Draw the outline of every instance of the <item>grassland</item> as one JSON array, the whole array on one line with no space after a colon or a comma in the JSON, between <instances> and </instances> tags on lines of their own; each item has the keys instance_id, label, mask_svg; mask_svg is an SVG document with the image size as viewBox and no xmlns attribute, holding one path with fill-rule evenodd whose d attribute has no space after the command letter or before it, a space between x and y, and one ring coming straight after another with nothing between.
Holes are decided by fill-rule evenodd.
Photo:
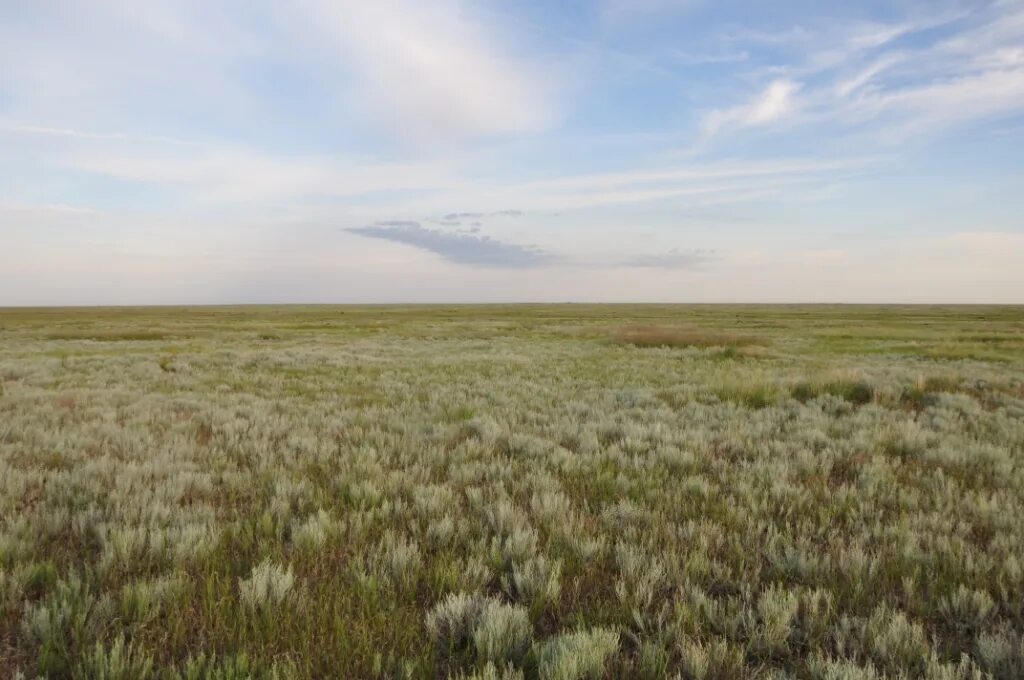
<instances>
[{"instance_id":1,"label":"grassland","mask_svg":"<svg viewBox=\"0 0 1024 680\"><path fill-rule=\"evenodd\" d=\"M1024 309L1005 307L550 306L490 307L286 307L0 310L0 677L101 678L387 677L538 678L1024 678Z\"/></svg>"}]
</instances>

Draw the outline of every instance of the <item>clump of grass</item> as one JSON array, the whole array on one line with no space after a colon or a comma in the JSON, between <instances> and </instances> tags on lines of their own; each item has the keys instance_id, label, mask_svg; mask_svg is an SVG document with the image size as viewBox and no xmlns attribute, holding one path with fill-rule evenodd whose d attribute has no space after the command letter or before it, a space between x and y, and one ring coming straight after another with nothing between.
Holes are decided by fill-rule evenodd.
<instances>
[{"instance_id":1,"label":"clump of grass","mask_svg":"<svg viewBox=\"0 0 1024 680\"><path fill-rule=\"evenodd\" d=\"M30 565L25 571L21 579L22 583L21 587L25 596L30 599L37 599L52 589L58 581L57 570L52 562Z\"/></svg>"},{"instance_id":2,"label":"clump of grass","mask_svg":"<svg viewBox=\"0 0 1024 680\"><path fill-rule=\"evenodd\" d=\"M852 404L863 405L871 402L874 398L875 388L868 382L861 380L840 380L819 381L818 382L806 381L797 382L790 391L792 397L800 402L805 403L819 396L827 394L839 397Z\"/></svg>"},{"instance_id":3,"label":"clump of grass","mask_svg":"<svg viewBox=\"0 0 1024 680\"><path fill-rule=\"evenodd\" d=\"M899 395L899 405L915 412L920 412L926 408L936 406L939 401L939 393L959 391L960 387L959 381L951 377L935 376L919 376L913 385L902 388Z\"/></svg>"},{"instance_id":4,"label":"clump of grass","mask_svg":"<svg viewBox=\"0 0 1024 680\"><path fill-rule=\"evenodd\" d=\"M779 399L779 387L763 382L752 381L744 383L733 383L721 385L714 390L714 395L723 402L731 402L750 409L763 409L775 405Z\"/></svg>"},{"instance_id":5,"label":"clump of grass","mask_svg":"<svg viewBox=\"0 0 1024 680\"><path fill-rule=\"evenodd\" d=\"M759 338L747 335L717 332L680 326L634 325L620 328L612 334L613 340L619 344L640 347L661 347L678 348L685 347L708 348L713 347L734 348L752 345L761 342Z\"/></svg>"},{"instance_id":6,"label":"clump of grass","mask_svg":"<svg viewBox=\"0 0 1024 680\"><path fill-rule=\"evenodd\" d=\"M92 678L107 680L149 680L156 677L153 660L146 653L136 649L131 642L126 643L123 636L118 636L111 647L106 647L98 641L91 654L85 657L81 668L75 673L75 677Z\"/></svg>"},{"instance_id":7,"label":"clump of grass","mask_svg":"<svg viewBox=\"0 0 1024 680\"><path fill-rule=\"evenodd\" d=\"M938 402L938 396L923 389L916 385L908 387L902 389L899 395L899 404L903 407L912 411L919 412L929 407L935 406Z\"/></svg>"}]
</instances>

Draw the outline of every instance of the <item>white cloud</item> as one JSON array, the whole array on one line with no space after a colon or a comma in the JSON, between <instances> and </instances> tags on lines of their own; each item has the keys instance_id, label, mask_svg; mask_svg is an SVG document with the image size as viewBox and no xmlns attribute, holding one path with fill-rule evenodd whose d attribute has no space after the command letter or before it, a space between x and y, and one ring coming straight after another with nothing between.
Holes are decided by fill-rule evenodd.
<instances>
[{"instance_id":1,"label":"white cloud","mask_svg":"<svg viewBox=\"0 0 1024 680\"><path fill-rule=\"evenodd\" d=\"M244 59L263 55L263 41L224 4L184 0L152 0L141 4L119 0L99 0L95 2L27 3L0 22L0 63L5 63L6 112L12 117L51 129L84 128L97 120L130 121L151 104L171 102L181 111L193 111L207 103L224 110L244 99L230 70Z\"/></svg>"},{"instance_id":2,"label":"white cloud","mask_svg":"<svg viewBox=\"0 0 1024 680\"><path fill-rule=\"evenodd\" d=\"M458 0L382 0L307 0L287 6L269 2L204 3L197 0L155 0L143 3L101 0L96 2L28 3L23 15L0 22L0 63L8 64L3 85L6 117L24 122L22 132L71 136L91 128L118 132L91 133L96 138L174 135L198 121L226 131L232 122L271 116L285 107L290 94L268 91L281 74L301 73L302 95L311 98L318 125L331 127L324 118L332 113L335 129L351 131L355 126L384 132L389 139L402 138L424 145L544 129L556 116L557 89L551 61L516 48L512 33L489 16L474 14Z\"/></svg>"},{"instance_id":3,"label":"white cloud","mask_svg":"<svg viewBox=\"0 0 1024 680\"><path fill-rule=\"evenodd\" d=\"M366 209L379 204L385 211L379 218L392 218L397 211L422 214L450 212L453 206L475 211L516 210L572 210L663 201L707 202L712 196L716 202L742 202L788 186L829 183L878 161L868 157L810 158L784 158L753 162L741 161L639 168L625 172L570 174L539 180L481 180L472 164L447 161L376 162L371 160L328 156L275 155L241 147L125 143L122 139L76 139L47 158L56 167L143 185L159 190L179 192L179 204L195 208L227 204L256 211L267 205L288 205L295 209L312 199L358 199Z\"/></svg>"},{"instance_id":4,"label":"white cloud","mask_svg":"<svg viewBox=\"0 0 1024 680\"><path fill-rule=\"evenodd\" d=\"M887 55L876 60L850 77L840 80L834 87L835 95L840 98L844 98L865 87L877 76L900 61L901 57L897 55Z\"/></svg>"},{"instance_id":5,"label":"white cloud","mask_svg":"<svg viewBox=\"0 0 1024 680\"><path fill-rule=\"evenodd\" d=\"M171 137L148 135L137 135L113 132L100 132L86 131L69 128L59 128L36 125L29 125L13 123L0 123L0 133L23 135L36 135L52 137L60 137L84 140L139 142L150 142L170 144L192 144L189 141Z\"/></svg>"},{"instance_id":6,"label":"white cloud","mask_svg":"<svg viewBox=\"0 0 1024 680\"><path fill-rule=\"evenodd\" d=\"M358 91L351 92L353 99L365 101L377 117L389 122L397 134L418 143L431 144L460 138L540 130L552 120L551 89L544 87L550 73L501 53L499 35L471 17L468 10L455 2L417 2L410 0L384 0L378 3L361 0L310 0L308 5L318 26L328 33L339 53L341 66L352 72L358 83Z\"/></svg>"},{"instance_id":7,"label":"white cloud","mask_svg":"<svg viewBox=\"0 0 1024 680\"><path fill-rule=\"evenodd\" d=\"M853 133L858 143L887 145L952 126L1024 112L1024 15L1024 8L1018 3L995 3L970 14L951 12L923 15L900 22L826 26L817 31L794 29L777 37L797 54L793 62L756 71L751 76L768 73L778 77L746 105L711 111L702 121L705 140L723 129L762 126L798 117L801 124L831 126L830 137L835 140ZM766 41L771 36L747 35L743 38L753 43ZM926 31L941 27L945 38L928 37ZM914 45L903 39L915 35Z\"/></svg>"},{"instance_id":8,"label":"white cloud","mask_svg":"<svg viewBox=\"0 0 1024 680\"><path fill-rule=\"evenodd\" d=\"M806 79L814 75L830 71L840 71L853 65L860 65L864 59L872 59L885 49L894 49L893 44L910 35L952 24L966 16L959 12L929 12L923 15L895 23L863 22L841 22L808 28L796 26L785 31L772 33L740 32L727 38L730 44L749 42L770 45L796 56L796 61L768 66L767 72L795 79Z\"/></svg>"},{"instance_id":9,"label":"white cloud","mask_svg":"<svg viewBox=\"0 0 1024 680\"><path fill-rule=\"evenodd\" d=\"M556 189L583 189L596 191L631 185L665 182L690 182L751 177L807 175L822 175L838 171L849 170L870 162L870 158L834 158L830 159L802 158L783 158L761 161L732 161L659 168L639 168L633 171L616 173L593 173L531 182L520 185L521 189L528 191L542 191Z\"/></svg>"},{"instance_id":10,"label":"white cloud","mask_svg":"<svg viewBox=\"0 0 1024 680\"><path fill-rule=\"evenodd\" d=\"M768 123L777 120L794 109L793 96L800 88L800 84L790 81L779 80L771 83L762 94L758 100L751 105L742 115L741 120L744 124L753 125Z\"/></svg>"},{"instance_id":11,"label":"white cloud","mask_svg":"<svg viewBox=\"0 0 1024 680\"><path fill-rule=\"evenodd\" d=\"M900 131L926 131L940 126L1024 110L1024 67L1009 69L994 69L976 74L964 75L933 83L888 90L857 101L847 112L860 118L888 114L902 115L906 120Z\"/></svg>"},{"instance_id":12,"label":"white cloud","mask_svg":"<svg viewBox=\"0 0 1024 680\"><path fill-rule=\"evenodd\" d=\"M902 23L894 25L882 24L860 27L857 32L850 37L847 43L847 48L863 50L875 48L886 44L908 33L918 30L921 25L917 25L910 23Z\"/></svg>"},{"instance_id":13,"label":"white cloud","mask_svg":"<svg viewBox=\"0 0 1024 680\"><path fill-rule=\"evenodd\" d=\"M773 81L756 97L749 103L732 108L712 111L704 118L704 134L713 135L726 127L745 127L766 125L783 119L796 111L798 107L795 98L796 93L802 88L799 82L783 79Z\"/></svg>"},{"instance_id":14,"label":"white cloud","mask_svg":"<svg viewBox=\"0 0 1024 680\"><path fill-rule=\"evenodd\" d=\"M836 96L851 99L834 104L834 116L856 120L883 118L885 124L898 130L899 135L928 131L954 124L1024 111L1024 51L1020 46L1024 40L1024 9L1011 3L995 4L948 38L913 49L907 48L882 54L857 75L837 84ZM869 81L873 84L866 92L859 89Z\"/></svg>"},{"instance_id":15,"label":"white cloud","mask_svg":"<svg viewBox=\"0 0 1024 680\"><path fill-rule=\"evenodd\" d=\"M715 204L742 203L796 186L803 190L830 182L859 171L876 161L865 158L810 159L781 159L759 162L725 162L670 167L642 168L622 173L592 173L521 182L505 182L499 185L465 179L454 186L429 195L412 197L404 207L426 213L444 211L455 205L474 210L491 210L509 208L533 211L568 211L670 202L677 207Z\"/></svg>"}]
</instances>

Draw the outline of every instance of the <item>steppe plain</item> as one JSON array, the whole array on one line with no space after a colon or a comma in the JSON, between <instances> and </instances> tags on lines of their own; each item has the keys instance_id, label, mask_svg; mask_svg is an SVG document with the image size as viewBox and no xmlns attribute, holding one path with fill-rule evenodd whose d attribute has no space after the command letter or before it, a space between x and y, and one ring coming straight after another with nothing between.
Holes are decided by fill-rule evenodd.
<instances>
[{"instance_id":1,"label":"steppe plain","mask_svg":"<svg viewBox=\"0 0 1024 680\"><path fill-rule=\"evenodd\" d=\"M456 677L473 678L1024 678L1024 307L816 306L511 305L507 306L320 306L0 310L0 676L34 678Z\"/></svg>"}]
</instances>

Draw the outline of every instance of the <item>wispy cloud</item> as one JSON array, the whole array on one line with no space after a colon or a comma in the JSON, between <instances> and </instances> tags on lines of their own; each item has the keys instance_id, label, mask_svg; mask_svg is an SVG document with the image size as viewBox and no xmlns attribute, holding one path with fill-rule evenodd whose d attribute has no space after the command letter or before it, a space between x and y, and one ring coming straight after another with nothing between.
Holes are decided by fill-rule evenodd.
<instances>
[{"instance_id":1,"label":"wispy cloud","mask_svg":"<svg viewBox=\"0 0 1024 680\"><path fill-rule=\"evenodd\" d=\"M377 163L322 156L283 156L267 154L245 149L204 147L182 153L158 153L149 149L144 153L115 150L76 150L60 158L60 164L68 168L117 179L148 184L160 188L186 190L203 203L234 203L250 201L280 201L320 197L352 197L373 193L447 188L461 186L442 163Z\"/></svg>"},{"instance_id":2,"label":"wispy cloud","mask_svg":"<svg viewBox=\"0 0 1024 680\"><path fill-rule=\"evenodd\" d=\"M749 178L799 176L813 175L818 176L855 169L871 163L876 159L865 157L847 157L843 158L778 158L752 161L734 160L660 167L641 167L625 172L591 173L572 175L524 183L517 187L527 192L564 191L603 191L643 185L674 183L692 183Z\"/></svg>"},{"instance_id":3,"label":"wispy cloud","mask_svg":"<svg viewBox=\"0 0 1024 680\"><path fill-rule=\"evenodd\" d=\"M989 70L981 73L958 76L943 81L895 89L884 90L857 100L844 109L844 114L863 119L888 115L899 117L901 124L899 130L903 133L929 131L955 123L1024 111L1024 63L1021 67Z\"/></svg>"},{"instance_id":4,"label":"wispy cloud","mask_svg":"<svg viewBox=\"0 0 1024 680\"><path fill-rule=\"evenodd\" d=\"M541 130L553 119L553 89L544 87L550 80L550 72L501 50L501 35L461 5L448 1L426 3L409 0L387 0L372 3L361 0L309 0L304 5L312 10L316 29L326 31L358 84L358 97L369 105L378 119L392 124L390 132L425 145L459 138Z\"/></svg>"},{"instance_id":5,"label":"wispy cloud","mask_svg":"<svg viewBox=\"0 0 1024 680\"><path fill-rule=\"evenodd\" d=\"M744 62L750 59L750 53L744 50L740 51L735 50L729 51L705 52L692 52L681 50L673 50L671 53L672 60L681 64L690 65L729 64Z\"/></svg>"},{"instance_id":6,"label":"wispy cloud","mask_svg":"<svg viewBox=\"0 0 1024 680\"><path fill-rule=\"evenodd\" d=\"M471 225L494 219L518 219L530 214L665 201L704 200L710 196L741 201L751 192L814 181L830 181L875 162L868 158L786 158L767 161L734 161L637 169L618 173L573 174L541 180L497 183L473 178L473 169L440 162L380 163L326 156L273 155L245 148L195 146L135 149L117 144L108 148L76 147L54 154L54 162L67 169L182 193L202 205L289 202L317 199L359 198L366 203L383 203L389 210L418 211L422 220L448 226ZM468 210L441 212L453 204L465 206Z\"/></svg>"},{"instance_id":7,"label":"wispy cloud","mask_svg":"<svg viewBox=\"0 0 1024 680\"><path fill-rule=\"evenodd\" d=\"M78 140L112 141L133 142L149 142L165 144L186 145L195 144L191 141L165 136L129 134L121 133L86 131L68 128L59 128L36 125L28 125L4 122L0 122L0 133L71 138Z\"/></svg>"},{"instance_id":8,"label":"wispy cloud","mask_svg":"<svg viewBox=\"0 0 1024 680\"><path fill-rule=\"evenodd\" d=\"M725 128L733 126L745 127L766 125L785 118L797 109L795 95L802 88L799 83L789 80L780 79L772 82L750 102L736 107L712 111L704 119L703 126L705 134L713 135Z\"/></svg>"},{"instance_id":9,"label":"wispy cloud","mask_svg":"<svg viewBox=\"0 0 1024 680\"><path fill-rule=\"evenodd\" d=\"M483 212L454 212L446 214L441 218L441 222L450 225L458 225L467 220L477 222L481 220L498 217L520 217L524 215L524 211L512 209Z\"/></svg>"},{"instance_id":10,"label":"wispy cloud","mask_svg":"<svg viewBox=\"0 0 1024 680\"><path fill-rule=\"evenodd\" d=\"M845 98L868 85L877 76L889 68L899 63L903 57L897 54L890 54L877 59L848 77L842 78L837 82L834 88L835 96L839 98Z\"/></svg>"},{"instance_id":11,"label":"wispy cloud","mask_svg":"<svg viewBox=\"0 0 1024 680\"><path fill-rule=\"evenodd\" d=\"M368 226L346 229L350 232L372 238L382 239L416 247L436 254L451 262L468 265L503 268L535 267L553 261L553 256L534 246L513 244L500 241L487 236L462 232L452 233L440 230L425 228L417 221L392 220L377 222Z\"/></svg>"},{"instance_id":12,"label":"wispy cloud","mask_svg":"<svg viewBox=\"0 0 1024 680\"><path fill-rule=\"evenodd\" d=\"M769 42L798 47L796 60L758 70L762 78L766 73L777 78L745 104L711 111L702 121L706 137L724 129L762 126L792 118L802 123L831 125L833 138L855 133L864 142L875 131L875 140L883 144L954 125L1024 112L1024 9L1017 3L993 3L969 16L962 12L942 12L891 23L865 23L813 31L798 27L782 33L733 35L727 44Z\"/></svg>"},{"instance_id":13,"label":"wispy cloud","mask_svg":"<svg viewBox=\"0 0 1024 680\"><path fill-rule=\"evenodd\" d=\"M63 204L31 204L0 201L0 213L10 213L16 215L32 214L81 215L96 215L101 212L92 208Z\"/></svg>"}]
</instances>

